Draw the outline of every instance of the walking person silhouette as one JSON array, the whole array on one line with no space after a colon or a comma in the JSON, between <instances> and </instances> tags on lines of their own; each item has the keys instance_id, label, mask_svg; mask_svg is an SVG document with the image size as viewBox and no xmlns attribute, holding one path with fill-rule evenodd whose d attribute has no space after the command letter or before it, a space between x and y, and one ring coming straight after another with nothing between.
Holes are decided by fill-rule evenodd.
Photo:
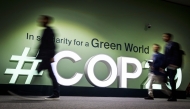
<instances>
[{"instance_id":1,"label":"walking person silhouette","mask_svg":"<svg viewBox=\"0 0 190 109\"><path fill-rule=\"evenodd\" d=\"M50 96L44 99L49 100L58 100L60 95L60 92L59 85L55 76L52 70L51 63L54 62L54 58L53 58L55 54L55 51L56 47L54 41L55 35L52 28L49 25L51 22L53 18L49 16L45 15L41 15L39 19L39 22L40 26L44 27L43 33L42 34L41 41L39 47L38 46L39 51L37 55L36 59L41 59L42 61L38 67L37 70L39 74L42 70L43 70L47 69L49 73L49 78L50 76L53 86L53 94Z\"/></svg>"}]
</instances>

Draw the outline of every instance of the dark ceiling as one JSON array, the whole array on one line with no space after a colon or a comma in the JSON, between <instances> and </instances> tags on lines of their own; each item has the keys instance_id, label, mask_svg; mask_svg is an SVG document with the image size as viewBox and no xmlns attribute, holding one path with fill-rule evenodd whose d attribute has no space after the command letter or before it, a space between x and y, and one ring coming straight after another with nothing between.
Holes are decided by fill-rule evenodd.
<instances>
[{"instance_id":1,"label":"dark ceiling","mask_svg":"<svg viewBox=\"0 0 190 109\"><path fill-rule=\"evenodd\" d=\"M190 0L164 0L167 1L172 2L178 4L188 6L190 6Z\"/></svg>"}]
</instances>

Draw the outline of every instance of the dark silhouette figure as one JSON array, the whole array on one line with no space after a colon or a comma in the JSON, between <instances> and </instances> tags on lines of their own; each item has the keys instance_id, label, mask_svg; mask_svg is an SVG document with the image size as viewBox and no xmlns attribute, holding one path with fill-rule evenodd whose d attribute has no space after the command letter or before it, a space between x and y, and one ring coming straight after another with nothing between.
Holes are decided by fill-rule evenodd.
<instances>
[{"instance_id":1,"label":"dark silhouette figure","mask_svg":"<svg viewBox=\"0 0 190 109\"><path fill-rule=\"evenodd\" d=\"M41 39L41 42L39 46L39 52L36 58L38 59L42 59L42 61L38 67L37 70L39 74L42 70L43 70L47 69L49 73L49 77L51 78L53 86L53 94L50 96L44 99L51 100L59 99L60 92L59 91L59 85L54 74L52 70L51 63L55 61L54 60L53 58L55 53L55 49L56 47L54 42L54 38L55 36L53 30L48 25L52 20L52 18L51 17L46 15L42 15L39 20L40 26L44 27L45 29L43 31Z\"/></svg>"},{"instance_id":2,"label":"dark silhouette figure","mask_svg":"<svg viewBox=\"0 0 190 109\"><path fill-rule=\"evenodd\" d=\"M181 55L182 57L182 51L180 50L180 46L177 42L173 42L172 39L172 34L168 33L164 33L163 35L163 39L166 43L164 54L165 54L165 68L167 68L167 70L166 74L169 76L171 88L172 89L172 93L168 100L169 101L177 101L176 94L176 81L174 80L177 72L177 68L181 67L182 65L182 60Z\"/></svg>"}]
</instances>

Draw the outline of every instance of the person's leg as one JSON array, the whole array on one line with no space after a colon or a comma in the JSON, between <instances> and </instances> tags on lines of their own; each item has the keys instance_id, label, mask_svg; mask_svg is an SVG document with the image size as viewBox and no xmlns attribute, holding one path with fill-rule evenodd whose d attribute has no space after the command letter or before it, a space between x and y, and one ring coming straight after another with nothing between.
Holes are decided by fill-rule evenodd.
<instances>
[{"instance_id":1,"label":"person's leg","mask_svg":"<svg viewBox=\"0 0 190 109\"><path fill-rule=\"evenodd\" d=\"M176 83L175 78L177 71L178 70L175 70L167 69L167 72L170 80L171 90L172 88L172 93L170 99L167 100L169 101L176 101Z\"/></svg>"},{"instance_id":2,"label":"person's leg","mask_svg":"<svg viewBox=\"0 0 190 109\"><path fill-rule=\"evenodd\" d=\"M41 63L40 62L36 69L38 74L43 70L45 69L46 63L43 59ZM36 82L37 78L34 77L32 80L32 82Z\"/></svg>"},{"instance_id":3,"label":"person's leg","mask_svg":"<svg viewBox=\"0 0 190 109\"><path fill-rule=\"evenodd\" d=\"M148 91L149 96L153 97L154 99L153 92L153 88L152 87L154 79L152 74L150 74L150 85Z\"/></svg>"},{"instance_id":4,"label":"person's leg","mask_svg":"<svg viewBox=\"0 0 190 109\"><path fill-rule=\"evenodd\" d=\"M49 76L51 79L53 86L53 95L57 97L61 96L60 95L60 92L59 85L55 76L52 70L51 64L50 62L48 68Z\"/></svg>"},{"instance_id":5,"label":"person's leg","mask_svg":"<svg viewBox=\"0 0 190 109\"><path fill-rule=\"evenodd\" d=\"M36 70L37 70L38 74L43 70L44 70L45 64L46 64L44 60L42 60L42 61L38 66Z\"/></svg>"},{"instance_id":6,"label":"person's leg","mask_svg":"<svg viewBox=\"0 0 190 109\"><path fill-rule=\"evenodd\" d=\"M145 99L153 100L154 99L152 86L153 84L154 78L152 73L149 73L148 77L149 76L148 78L150 82L148 92L148 97L145 97Z\"/></svg>"},{"instance_id":7,"label":"person's leg","mask_svg":"<svg viewBox=\"0 0 190 109\"><path fill-rule=\"evenodd\" d=\"M158 76L157 78L159 83L161 84L162 89L163 93L164 93L169 96L171 96L171 92L166 85L165 81L166 77L162 76Z\"/></svg>"}]
</instances>

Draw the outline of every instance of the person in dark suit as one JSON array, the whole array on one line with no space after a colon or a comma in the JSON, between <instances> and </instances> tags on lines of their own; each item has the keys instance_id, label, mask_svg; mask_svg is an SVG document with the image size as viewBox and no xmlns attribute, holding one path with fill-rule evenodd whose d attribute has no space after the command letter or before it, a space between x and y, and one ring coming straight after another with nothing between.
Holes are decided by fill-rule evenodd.
<instances>
[{"instance_id":1,"label":"person in dark suit","mask_svg":"<svg viewBox=\"0 0 190 109\"><path fill-rule=\"evenodd\" d=\"M165 62L164 66L165 65L163 69L162 70L166 68L167 68L166 74L169 76L171 88L172 90L172 94L169 98L168 101L177 101L176 94L176 84L175 79L174 81L177 72L177 68L181 67L182 65L182 58L180 58L181 53L180 50L180 46L177 42L173 42L172 39L172 34L168 33L164 33L163 35L163 39L166 43L164 54L165 56Z\"/></svg>"},{"instance_id":2,"label":"person in dark suit","mask_svg":"<svg viewBox=\"0 0 190 109\"><path fill-rule=\"evenodd\" d=\"M55 61L54 60L53 58L55 54L55 49L56 47L54 42L54 38L55 36L52 28L49 26L47 25L52 21L52 17L46 15L42 15L39 20L40 26L44 27L45 29L43 31L41 39L41 42L39 46L39 52L36 58L39 59L43 60L42 61L38 67L37 70L39 74L42 70L43 70L47 69L49 73L49 77L51 78L53 86L53 94L50 96L44 99L49 100L55 100L59 99L60 94L59 89L59 85L54 74L52 70L51 63Z\"/></svg>"},{"instance_id":3,"label":"person in dark suit","mask_svg":"<svg viewBox=\"0 0 190 109\"><path fill-rule=\"evenodd\" d=\"M153 62L148 61L148 62L150 66L150 72L148 76L149 76L148 78L150 81L150 85L148 91L148 97L145 97L146 100L152 100L154 99L152 86L154 82L161 84L162 88L162 90L166 95L170 96L171 94L171 92L167 87L165 83L167 79L167 77L164 72L160 72L160 66L161 68L163 64L165 59L164 60L164 55L160 53L159 54L160 46L161 45L155 44L153 46L154 55L153 53L152 58Z\"/></svg>"}]
</instances>

